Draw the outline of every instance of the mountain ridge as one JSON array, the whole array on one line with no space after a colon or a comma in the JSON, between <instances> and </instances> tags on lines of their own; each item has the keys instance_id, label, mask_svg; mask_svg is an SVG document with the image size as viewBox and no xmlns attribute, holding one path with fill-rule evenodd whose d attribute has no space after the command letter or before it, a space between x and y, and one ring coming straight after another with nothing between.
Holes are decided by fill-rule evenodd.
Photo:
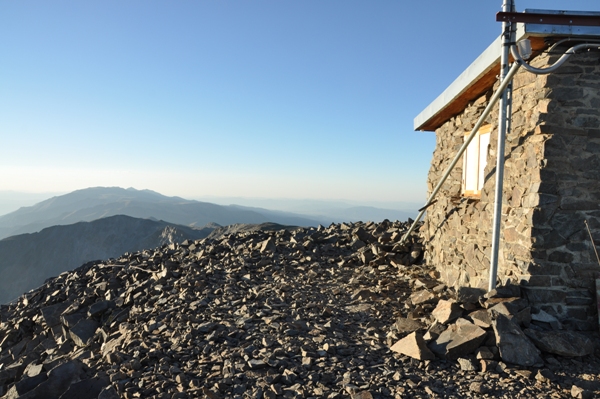
<instances>
[{"instance_id":1,"label":"mountain ridge","mask_svg":"<svg viewBox=\"0 0 600 399\"><path fill-rule=\"evenodd\" d=\"M212 222L221 225L244 223L256 224L270 222L287 225L312 226L319 225L320 221L290 213L269 212L265 210L266 215L254 210L243 209L236 206L225 206L193 200L187 200L180 197L169 197L150 190L125 189L117 187L95 187L74 191L64 195L53 197L29 207L24 207L0 217L0 238L39 231L49 226L71 224L83 221L90 221L104 217L122 214L137 218L154 219L192 227L200 227Z\"/></svg>"}]
</instances>

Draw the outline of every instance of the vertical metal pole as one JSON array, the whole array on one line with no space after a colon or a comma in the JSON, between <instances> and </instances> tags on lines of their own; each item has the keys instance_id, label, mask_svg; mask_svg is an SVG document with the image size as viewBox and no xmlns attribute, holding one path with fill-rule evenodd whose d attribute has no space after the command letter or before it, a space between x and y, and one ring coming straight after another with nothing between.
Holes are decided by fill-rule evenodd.
<instances>
[{"instance_id":1,"label":"vertical metal pole","mask_svg":"<svg viewBox=\"0 0 600 399\"><path fill-rule=\"evenodd\" d=\"M505 149L505 139L507 131L508 122L509 94L510 89L506 89L503 94L499 104L498 142L497 149L496 176L494 210L492 240L492 249L488 290L495 289L498 268L498 264L502 210L503 180L504 175ZM501 60L500 83L505 79L508 71L510 45L514 38L512 24L508 22L502 22L503 40L501 56ZM514 0L504 0L502 8L503 12L510 12L514 11Z\"/></svg>"}]
</instances>

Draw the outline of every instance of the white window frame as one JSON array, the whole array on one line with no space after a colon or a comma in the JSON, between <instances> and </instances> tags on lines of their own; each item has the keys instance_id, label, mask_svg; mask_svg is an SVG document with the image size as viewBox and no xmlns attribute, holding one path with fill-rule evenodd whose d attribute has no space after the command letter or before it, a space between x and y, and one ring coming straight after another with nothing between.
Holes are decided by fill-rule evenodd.
<instances>
[{"instance_id":1,"label":"white window frame","mask_svg":"<svg viewBox=\"0 0 600 399\"><path fill-rule=\"evenodd\" d=\"M461 190L463 196L467 197L480 198L485 180L485 169L487 162L492 126L486 125L481 127L476 135L469 144L463 155L463 166ZM466 132L464 136L465 140L472 132Z\"/></svg>"}]
</instances>

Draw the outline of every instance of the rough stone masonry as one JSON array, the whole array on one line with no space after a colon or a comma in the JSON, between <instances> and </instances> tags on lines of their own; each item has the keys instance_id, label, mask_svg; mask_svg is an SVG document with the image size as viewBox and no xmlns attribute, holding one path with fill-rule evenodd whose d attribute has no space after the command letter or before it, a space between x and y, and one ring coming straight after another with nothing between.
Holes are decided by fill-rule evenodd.
<instances>
[{"instance_id":1,"label":"rough stone masonry","mask_svg":"<svg viewBox=\"0 0 600 399\"><path fill-rule=\"evenodd\" d=\"M546 312L534 312L518 286L506 286L485 295L475 288L452 289L438 280L439 273L421 263L423 252L419 238L413 235L405 246L397 243L407 229L408 223L387 222L340 224L324 228L235 232L123 255L117 259L90 263L50 280L9 305L0 307L0 397L7 398L81 399L144 398L154 399L213 398L496 398L588 398L600 392L600 365L597 341L586 334L564 330L560 321Z\"/></svg>"},{"instance_id":2,"label":"rough stone masonry","mask_svg":"<svg viewBox=\"0 0 600 399\"><path fill-rule=\"evenodd\" d=\"M594 297L594 279L600 271L584 222L588 221L596 243L600 243L600 82L600 64L598 51L576 55L554 73L538 76L521 69L513 81L512 128L507 138L499 271L501 284L509 281L523 285L528 299L536 308L554 316L576 329L587 330L598 329ZM469 198L461 196L462 162L458 164L443 187L436 203L429 208L422 232L424 237L428 264L435 265L446 283L452 286L487 287L489 275L497 141L497 110L486 120L493 128L485 173L486 178L480 199ZM491 91L474 101L460 114L453 117L436 131L437 142L428 179L429 191L434 187L463 142L465 133L470 132L487 103ZM544 67L553 63L558 56L543 53L532 61L533 66Z\"/></svg>"}]
</instances>

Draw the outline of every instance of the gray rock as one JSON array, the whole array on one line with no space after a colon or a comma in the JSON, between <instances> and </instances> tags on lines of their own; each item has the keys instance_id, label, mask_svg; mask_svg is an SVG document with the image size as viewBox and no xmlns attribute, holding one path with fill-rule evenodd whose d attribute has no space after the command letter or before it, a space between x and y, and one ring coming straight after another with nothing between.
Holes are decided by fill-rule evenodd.
<instances>
[{"instance_id":1,"label":"gray rock","mask_svg":"<svg viewBox=\"0 0 600 399\"><path fill-rule=\"evenodd\" d=\"M476 381L478 382L472 382L469 386L469 390L472 392L479 394L483 394L487 393L488 389L484 383L482 382Z\"/></svg>"},{"instance_id":2,"label":"gray rock","mask_svg":"<svg viewBox=\"0 0 600 399\"><path fill-rule=\"evenodd\" d=\"M360 240L366 243L370 243L374 241L376 241L375 240L372 234L368 232L363 228L362 227L358 227L353 231L353 235Z\"/></svg>"},{"instance_id":3,"label":"gray rock","mask_svg":"<svg viewBox=\"0 0 600 399\"><path fill-rule=\"evenodd\" d=\"M531 320L535 321L549 324L552 328L557 330L563 328L562 325L558 319L543 310L540 310L536 313L532 313L531 316Z\"/></svg>"},{"instance_id":4,"label":"gray rock","mask_svg":"<svg viewBox=\"0 0 600 399\"><path fill-rule=\"evenodd\" d=\"M30 363L26 368L24 372L24 374L30 377L34 377L38 375L42 372L43 368L43 364Z\"/></svg>"},{"instance_id":5,"label":"gray rock","mask_svg":"<svg viewBox=\"0 0 600 399\"><path fill-rule=\"evenodd\" d=\"M95 303L91 305L88 311L88 316L91 317L95 317L100 315L110 308L114 306L114 302L112 301L104 300L106 301L100 301Z\"/></svg>"},{"instance_id":6,"label":"gray rock","mask_svg":"<svg viewBox=\"0 0 600 399\"><path fill-rule=\"evenodd\" d=\"M517 299L491 298L481 304L465 302L465 318L456 318L452 327L447 327L432 318L434 300L453 298L454 292L438 282L439 275L428 266L412 264L411 252L423 251L415 233L404 245L396 245L408 226L399 222L358 223L292 231L232 230L206 239L127 254L115 259L92 263L53 279L14 303L0 307L0 397L16 384L35 386L27 394L39 393L47 380L34 385L28 376L48 376L43 372L72 359L81 359L82 367L77 369L60 399L83 397L107 399L134 397L161 399L207 397L311 397L336 398L358 395L387 398L421 396L482 397L468 389L472 382L492 388L498 397L517 393L524 397L558 394L559 385L524 381L512 367L496 361L500 359L493 331L487 331L484 343L471 355L459 356L462 369L480 369L484 374L461 372L455 364L437 361L425 343L453 330L462 332L448 346L451 357L456 348L466 352L471 342L462 342L476 326L470 320L486 325L485 311L476 312L483 304L520 303ZM82 320L102 320L102 325L90 339L80 336L82 347L73 343L69 333ZM60 301L73 304L63 312L64 325L49 326L41 310ZM573 378L573 371L589 367L574 359L563 364L566 384L582 386L582 378L597 378L590 370L588 377ZM373 238L368 247L355 252L351 246L357 226ZM409 295L418 290L435 296L413 307ZM407 346L396 353L388 349L409 332L416 335L405 337ZM270 240L278 252L260 251L264 242ZM361 253L371 254L366 266L360 258ZM391 268L395 261L408 265L402 268ZM555 365L546 356L547 366L553 370ZM114 306L101 302L114 300Z\"/></svg>"},{"instance_id":7,"label":"gray rock","mask_svg":"<svg viewBox=\"0 0 600 399\"><path fill-rule=\"evenodd\" d=\"M551 382L556 380L556 376L550 370L546 369L541 369L536 373L535 378L536 380L542 382L547 382L545 383Z\"/></svg>"},{"instance_id":8,"label":"gray rock","mask_svg":"<svg viewBox=\"0 0 600 399\"><path fill-rule=\"evenodd\" d=\"M378 295L371 290L369 289L356 289L351 296L351 299L354 300L358 299L363 300L371 300L376 297Z\"/></svg>"},{"instance_id":9,"label":"gray rock","mask_svg":"<svg viewBox=\"0 0 600 399\"><path fill-rule=\"evenodd\" d=\"M438 338L440 334L444 332L447 328L447 326L436 321L434 321L434 322L428 329L424 337L425 341L430 341Z\"/></svg>"},{"instance_id":10,"label":"gray rock","mask_svg":"<svg viewBox=\"0 0 600 399\"><path fill-rule=\"evenodd\" d=\"M522 309L520 305L523 303L507 302L501 302L488 309L489 314L493 314L495 312L502 314L506 316L518 325L528 327L531 321L531 311L529 307L523 308Z\"/></svg>"},{"instance_id":11,"label":"gray rock","mask_svg":"<svg viewBox=\"0 0 600 399\"><path fill-rule=\"evenodd\" d=\"M514 321L518 323L521 326L525 327L529 327L531 322L531 309L530 307L526 307L526 308L518 312L514 317Z\"/></svg>"},{"instance_id":12,"label":"gray rock","mask_svg":"<svg viewBox=\"0 0 600 399\"><path fill-rule=\"evenodd\" d=\"M416 331L425 328L425 325L419 321L408 318L401 317L396 320L395 325L399 333L408 333Z\"/></svg>"},{"instance_id":13,"label":"gray rock","mask_svg":"<svg viewBox=\"0 0 600 399\"><path fill-rule=\"evenodd\" d=\"M260 251L261 253L265 253L266 251L275 252L276 252L276 245L273 239L271 238L269 238L261 243Z\"/></svg>"},{"instance_id":14,"label":"gray rock","mask_svg":"<svg viewBox=\"0 0 600 399\"><path fill-rule=\"evenodd\" d=\"M483 328L487 328L491 327L492 320L487 310L480 309L473 312L469 313L469 317L473 322L474 324L479 326Z\"/></svg>"},{"instance_id":15,"label":"gray rock","mask_svg":"<svg viewBox=\"0 0 600 399\"><path fill-rule=\"evenodd\" d=\"M578 399L591 399L594 397L594 393L581 387L574 385L573 385L570 392L572 397Z\"/></svg>"},{"instance_id":16,"label":"gray rock","mask_svg":"<svg viewBox=\"0 0 600 399\"><path fill-rule=\"evenodd\" d=\"M489 311L492 315L494 311L495 312L502 314L509 317L511 319L518 313L520 309L516 306L512 304L509 302L500 302L489 308L488 309L488 313Z\"/></svg>"},{"instance_id":17,"label":"gray rock","mask_svg":"<svg viewBox=\"0 0 600 399\"><path fill-rule=\"evenodd\" d=\"M429 348L440 357L450 359L456 359L460 357L464 357L472 353L482 344L486 337L486 331L471 323L452 324L433 342L429 344Z\"/></svg>"},{"instance_id":18,"label":"gray rock","mask_svg":"<svg viewBox=\"0 0 600 399\"><path fill-rule=\"evenodd\" d=\"M71 384L69 388L60 397L60 399L70 399L93 398L98 398L101 393L103 389L107 387L108 383L107 381L99 378L90 378Z\"/></svg>"},{"instance_id":19,"label":"gray rock","mask_svg":"<svg viewBox=\"0 0 600 399\"><path fill-rule=\"evenodd\" d=\"M539 351L523 332L518 325L511 321L507 316L500 314L494 314L495 318L492 323L500 355L503 361L522 366L539 366L543 365L543 360L541 359Z\"/></svg>"},{"instance_id":20,"label":"gray rock","mask_svg":"<svg viewBox=\"0 0 600 399\"><path fill-rule=\"evenodd\" d=\"M523 298L517 297L507 298L497 297L499 298L494 297L486 300L483 304L485 308L489 309L500 304L504 304L509 314L514 315L529 306L529 302Z\"/></svg>"},{"instance_id":21,"label":"gray rock","mask_svg":"<svg viewBox=\"0 0 600 399\"><path fill-rule=\"evenodd\" d=\"M520 286L512 284L508 284L504 286L499 286L485 294L485 298L508 298L521 297L521 290Z\"/></svg>"},{"instance_id":22,"label":"gray rock","mask_svg":"<svg viewBox=\"0 0 600 399\"><path fill-rule=\"evenodd\" d=\"M492 371L496 371L498 364L499 363L493 360L485 359L480 359L480 364L481 372L483 373L487 373Z\"/></svg>"},{"instance_id":23,"label":"gray rock","mask_svg":"<svg viewBox=\"0 0 600 399\"><path fill-rule=\"evenodd\" d=\"M33 377L27 377L23 378L10 388L7 393L4 399L13 399L18 398L30 391L36 387L41 383L47 380L47 374L40 374Z\"/></svg>"},{"instance_id":24,"label":"gray rock","mask_svg":"<svg viewBox=\"0 0 600 399\"><path fill-rule=\"evenodd\" d=\"M62 302L49 306L43 307L41 310L42 315L46 324L50 327L60 324L60 317L63 312L71 305L67 302Z\"/></svg>"},{"instance_id":25,"label":"gray rock","mask_svg":"<svg viewBox=\"0 0 600 399\"><path fill-rule=\"evenodd\" d=\"M73 381L77 379L80 368L76 361L70 361L57 366L49 371L47 380L39 384L34 389L19 397L19 399L59 399L63 393L67 390Z\"/></svg>"},{"instance_id":26,"label":"gray rock","mask_svg":"<svg viewBox=\"0 0 600 399\"><path fill-rule=\"evenodd\" d=\"M98 399L120 399L120 397L115 389L112 385L109 385L101 390L101 391L98 395Z\"/></svg>"},{"instance_id":27,"label":"gray rock","mask_svg":"<svg viewBox=\"0 0 600 399\"><path fill-rule=\"evenodd\" d=\"M562 356L567 357L579 357L588 355L594 353L594 344L591 339L574 331L542 331L530 329L525 329L524 332L540 350Z\"/></svg>"},{"instance_id":28,"label":"gray rock","mask_svg":"<svg viewBox=\"0 0 600 399\"><path fill-rule=\"evenodd\" d=\"M494 358L494 354L492 352L489 348L484 346L477 349L475 353L477 359L485 359L490 360Z\"/></svg>"},{"instance_id":29,"label":"gray rock","mask_svg":"<svg viewBox=\"0 0 600 399\"><path fill-rule=\"evenodd\" d=\"M351 395L351 399L373 399L373 395L368 391L360 391L362 392L355 393Z\"/></svg>"},{"instance_id":30,"label":"gray rock","mask_svg":"<svg viewBox=\"0 0 600 399\"><path fill-rule=\"evenodd\" d=\"M456 319L462 315L463 310L460 305L454 302L446 300L440 300L437 305L435 309L433 310L432 315L438 323L447 324Z\"/></svg>"},{"instance_id":31,"label":"gray rock","mask_svg":"<svg viewBox=\"0 0 600 399\"><path fill-rule=\"evenodd\" d=\"M477 371L478 369L477 365L476 364L472 359L468 358L458 358L457 360L460 366L461 370L466 371Z\"/></svg>"},{"instance_id":32,"label":"gray rock","mask_svg":"<svg viewBox=\"0 0 600 399\"><path fill-rule=\"evenodd\" d=\"M436 297L435 294L432 293L427 290L424 289L413 293L410 298L411 301L413 305L417 305L433 301Z\"/></svg>"},{"instance_id":33,"label":"gray rock","mask_svg":"<svg viewBox=\"0 0 600 399\"><path fill-rule=\"evenodd\" d=\"M428 360L435 359L435 355L430 351L425 342L421 334L417 332L413 332L399 341L394 344L390 349L395 352L411 357L418 360Z\"/></svg>"},{"instance_id":34,"label":"gray rock","mask_svg":"<svg viewBox=\"0 0 600 399\"><path fill-rule=\"evenodd\" d=\"M479 288L469 287L459 287L457 293L457 301L462 304L471 303L475 304L479 303L480 298L486 294L485 290Z\"/></svg>"},{"instance_id":35,"label":"gray rock","mask_svg":"<svg viewBox=\"0 0 600 399\"><path fill-rule=\"evenodd\" d=\"M98 322L88 319L81 320L74 326L69 330L69 334L72 339L77 346L84 347L89 345L97 330L99 326Z\"/></svg>"},{"instance_id":36,"label":"gray rock","mask_svg":"<svg viewBox=\"0 0 600 399\"><path fill-rule=\"evenodd\" d=\"M86 314L85 314L81 312L74 312L76 313L64 314L61 317L61 321L64 326L68 328L72 328L73 327L80 321L86 318Z\"/></svg>"},{"instance_id":37,"label":"gray rock","mask_svg":"<svg viewBox=\"0 0 600 399\"><path fill-rule=\"evenodd\" d=\"M254 370L261 369L267 367L267 364L262 360L256 359L252 359L248 361L248 366L249 364L250 369Z\"/></svg>"}]
</instances>

